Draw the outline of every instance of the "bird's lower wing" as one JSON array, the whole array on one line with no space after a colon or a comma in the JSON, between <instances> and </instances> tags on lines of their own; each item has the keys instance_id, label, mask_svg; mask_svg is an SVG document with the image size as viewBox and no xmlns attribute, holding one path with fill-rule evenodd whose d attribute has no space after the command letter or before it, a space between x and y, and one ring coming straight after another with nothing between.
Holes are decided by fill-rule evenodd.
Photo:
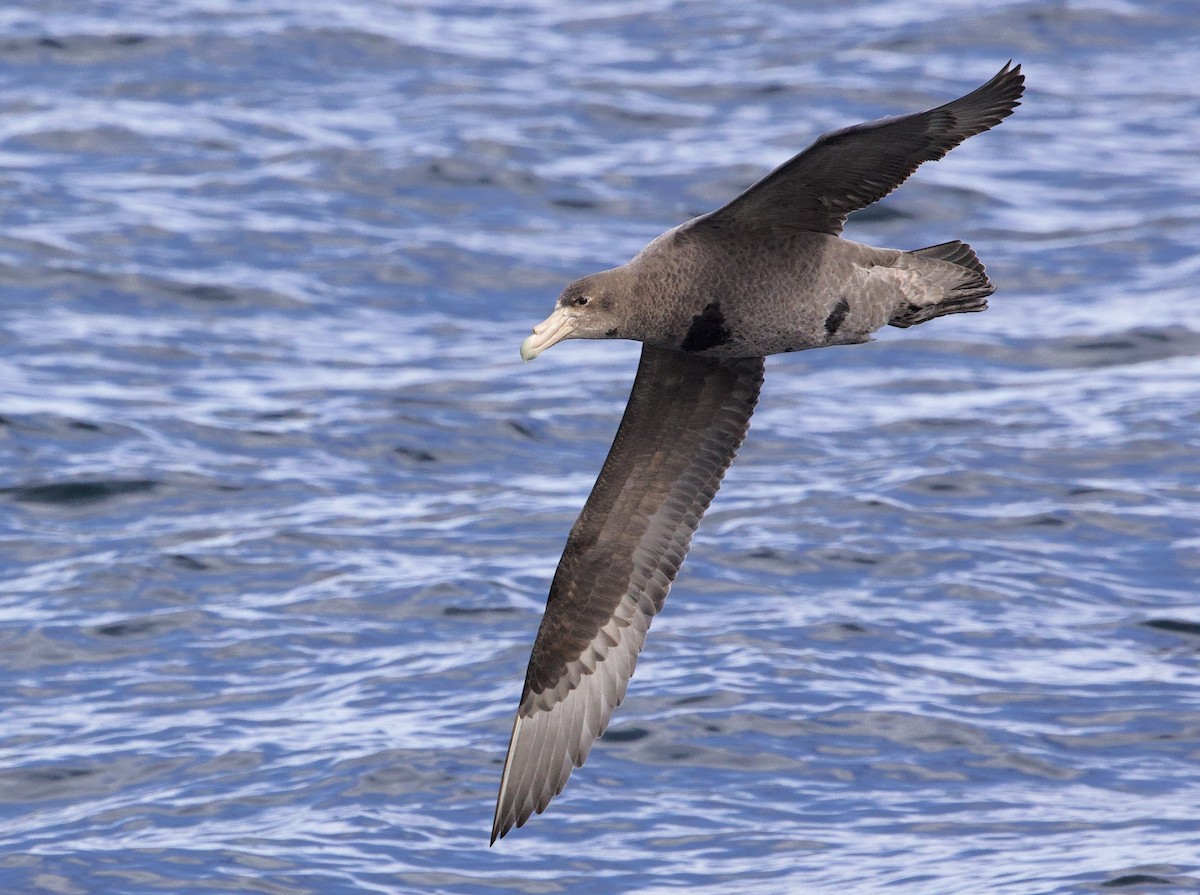
<instances>
[{"instance_id":1,"label":"bird's lower wing","mask_svg":"<svg viewBox=\"0 0 1200 895\"><path fill-rule=\"evenodd\" d=\"M550 590L547 607L535 641L503 771L492 833L493 841L541 810L562 790L573 768L581 765L623 697L653 616L660 610L698 524L744 437L762 384L764 358L715 359L645 346L626 411L597 482L570 534Z\"/></svg>"}]
</instances>

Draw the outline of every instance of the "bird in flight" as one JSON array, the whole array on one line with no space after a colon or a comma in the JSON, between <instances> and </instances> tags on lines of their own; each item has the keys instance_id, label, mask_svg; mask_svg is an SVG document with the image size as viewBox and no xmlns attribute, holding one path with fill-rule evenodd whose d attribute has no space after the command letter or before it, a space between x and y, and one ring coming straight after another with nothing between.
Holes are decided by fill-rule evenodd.
<instances>
[{"instance_id":1,"label":"bird in flight","mask_svg":"<svg viewBox=\"0 0 1200 895\"><path fill-rule=\"evenodd\" d=\"M623 417L597 481L566 541L530 658L500 783L490 842L544 810L587 756L623 698L652 619L661 608L700 521L747 432L769 354L864 342L883 325L907 327L947 314L982 311L994 289L972 248L958 240L912 251L871 247L840 237L847 215L888 195L924 162L940 159L964 140L989 129L1013 112L1023 94L1024 76L1010 61L989 82L957 100L923 112L860 124L826 134L725 205L669 230L621 267L583 277L566 287L551 314L520 346L526 362L566 338L629 339L643 342L640 363Z\"/></svg>"}]
</instances>

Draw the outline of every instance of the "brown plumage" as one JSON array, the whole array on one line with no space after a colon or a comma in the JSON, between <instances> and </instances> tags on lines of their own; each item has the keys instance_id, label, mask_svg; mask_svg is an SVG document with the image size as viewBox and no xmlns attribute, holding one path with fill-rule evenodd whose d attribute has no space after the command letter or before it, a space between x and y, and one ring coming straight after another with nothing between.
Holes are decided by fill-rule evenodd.
<instances>
[{"instance_id":1,"label":"brown plumage","mask_svg":"<svg viewBox=\"0 0 1200 895\"><path fill-rule=\"evenodd\" d=\"M909 252L860 245L839 237L847 215L889 194L923 162L938 159L965 139L988 129L1012 113L1024 89L1020 66L1008 65L978 90L930 111L863 124L827 134L723 207L666 232L624 266L579 279L564 290L553 313L520 347L526 361L566 338L628 338L643 342L642 358L625 413L598 480L566 542L532 652L503 771L491 842L547 806L602 733L624 695L652 618L661 608L698 524L746 433L761 385L764 355L867 340L882 325L906 327L946 314L984 310L993 288L972 248L958 240Z\"/></svg>"}]
</instances>

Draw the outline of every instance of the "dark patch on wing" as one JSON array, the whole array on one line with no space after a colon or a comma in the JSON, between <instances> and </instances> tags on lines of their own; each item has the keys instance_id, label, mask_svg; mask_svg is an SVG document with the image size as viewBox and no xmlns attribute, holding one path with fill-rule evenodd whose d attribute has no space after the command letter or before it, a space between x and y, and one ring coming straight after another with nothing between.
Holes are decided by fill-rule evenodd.
<instances>
[{"instance_id":1,"label":"dark patch on wing","mask_svg":"<svg viewBox=\"0 0 1200 895\"><path fill-rule=\"evenodd\" d=\"M824 325L828 335L831 336L835 334L844 321L850 309L848 301L844 297L839 299L837 303L825 321Z\"/></svg>"},{"instance_id":2,"label":"dark patch on wing","mask_svg":"<svg viewBox=\"0 0 1200 895\"><path fill-rule=\"evenodd\" d=\"M706 351L729 342L731 338L730 330L725 326L725 319L720 308L720 302L714 301L707 305L702 312L694 317L690 327L680 347L685 351L694 352Z\"/></svg>"}]
</instances>

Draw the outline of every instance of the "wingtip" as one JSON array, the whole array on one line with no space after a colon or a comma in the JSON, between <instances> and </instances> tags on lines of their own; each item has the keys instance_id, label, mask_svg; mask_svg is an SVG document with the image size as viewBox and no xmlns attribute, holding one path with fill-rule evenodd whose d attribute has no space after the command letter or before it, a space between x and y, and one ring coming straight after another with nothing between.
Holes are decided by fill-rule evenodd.
<instances>
[{"instance_id":1,"label":"wingtip","mask_svg":"<svg viewBox=\"0 0 1200 895\"><path fill-rule=\"evenodd\" d=\"M505 805L508 774L509 766L511 762L511 755L506 757L505 767L497 799L489 843L489 848L493 845L507 833L513 826L511 817L512 811Z\"/></svg>"},{"instance_id":2,"label":"wingtip","mask_svg":"<svg viewBox=\"0 0 1200 895\"><path fill-rule=\"evenodd\" d=\"M511 812L502 812L501 804L498 804L494 818L489 841L489 848L506 835L514 826L513 818L511 816Z\"/></svg>"},{"instance_id":3,"label":"wingtip","mask_svg":"<svg viewBox=\"0 0 1200 895\"><path fill-rule=\"evenodd\" d=\"M489 847L502 838L515 827L522 826L529 815L522 816L523 812L519 810L517 800L510 788L512 782L511 777L516 752L515 747L519 739L522 726L522 716L519 709L514 717L512 731L505 759L498 791ZM517 791L521 788L518 782Z\"/></svg>"},{"instance_id":4,"label":"wingtip","mask_svg":"<svg viewBox=\"0 0 1200 895\"><path fill-rule=\"evenodd\" d=\"M990 83L994 84L1004 81L1018 88L1016 96L1019 99L1023 92L1025 83L1025 79L1022 69L1021 63L1015 63L1010 58L993 78Z\"/></svg>"},{"instance_id":5,"label":"wingtip","mask_svg":"<svg viewBox=\"0 0 1200 895\"><path fill-rule=\"evenodd\" d=\"M514 819L508 811L503 817L499 805L496 814L494 818L489 841L489 847L493 846L497 842L502 839L515 827L521 824L514 824Z\"/></svg>"},{"instance_id":6,"label":"wingtip","mask_svg":"<svg viewBox=\"0 0 1200 895\"><path fill-rule=\"evenodd\" d=\"M987 102L988 106L984 119L987 123L981 130L986 130L1008 117L1021 103L1025 88L1025 78L1020 63L1014 64L1011 58L988 82L955 103L966 101ZM967 136L982 131L977 130Z\"/></svg>"}]
</instances>

